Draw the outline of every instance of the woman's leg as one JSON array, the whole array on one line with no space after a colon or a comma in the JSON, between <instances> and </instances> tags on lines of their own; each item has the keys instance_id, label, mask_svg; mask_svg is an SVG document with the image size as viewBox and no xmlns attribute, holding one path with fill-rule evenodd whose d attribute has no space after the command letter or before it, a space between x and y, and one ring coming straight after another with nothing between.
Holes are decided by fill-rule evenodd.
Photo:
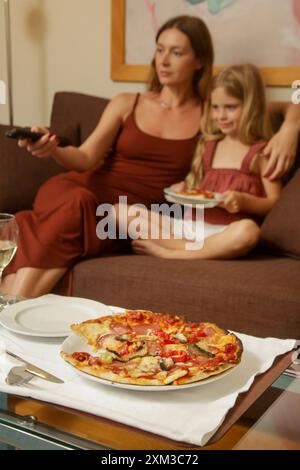
<instances>
[{"instance_id":1,"label":"woman's leg","mask_svg":"<svg viewBox=\"0 0 300 470\"><path fill-rule=\"evenodd\" d=\"M1 289L3 293L28 297L35 297L50 292L65 273L68 267L73 265L76 260L97 255L101 250L103 241L98 239L96 233L97 220L95 216L97 205L96 196L87 188L80 185L67 176L58 175L47 182L41 187L35 200L33 210L18 212L17 219L20 230L20 242L15 256L5 270Z\"/></svg>"},{"instance_id":2,"label":"woman's leg","mask_svg":"<svg viewBox=\"0 0 300 470\"><path fill-rule=\"evenodd\" d=\"M0 295L2 294L6 294L7 292L5 289L8 287L13 285L15 281L17 274L18 273L12 273L14 274L10 274L4 277L4 275L2 278L0 288Z\"/></svg>"},{"instance_id":3,"label":"woman's leg","mask_svg":"<svg viewBox=\"0 0 300 470\"><path fill-rule=\"evenodd\" d=\"M67 268L40 269L27 267L18 270L16 274L12 274L5 277L1 286L1 290L3 293L31 298L37 297L44 294L49 293L66 272Z\"/></svg>"},{"instance_id":4,"label":"woman's leg","mask_svg":"<svg viewBox=\"0 0 300 470\"><path fill-rule=\"evenodd\" d=\"M243 220L231 223L223 232L212 235L205 239L202 248L197 249L196 243L193 250L192 245L188 240L137 240L132 242L133 250L138 254L147 254L165 258L172 258L191 259L195 258L202 259L231 259L246 255L257 243L259 238L260 230L256 223L248 218Z\"/></svg>"}]
</instances>

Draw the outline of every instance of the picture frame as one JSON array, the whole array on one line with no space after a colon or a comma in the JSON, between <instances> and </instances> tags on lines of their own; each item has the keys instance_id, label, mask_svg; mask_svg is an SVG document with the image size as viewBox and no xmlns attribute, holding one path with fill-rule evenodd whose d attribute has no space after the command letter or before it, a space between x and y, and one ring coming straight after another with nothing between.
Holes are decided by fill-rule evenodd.
<instances>
[{"instance_id":1,"label":"picture frame","mask_svg":"<svg viewBox=\"0 0 300 470\"><path fill-rule=\"evenodd\" d=\"M134 63L126 63L125 53L126 49L126 0L111 0L112 23L111 34L111 78L115 81L144 82L148 79L150 67L146 64ZM271 67L259 66L267 86L291 87L293 82L300 79L300 67L280 66ZM217 64L213 71L216 73L227 64Z\"/></svg>"}]
</instances>

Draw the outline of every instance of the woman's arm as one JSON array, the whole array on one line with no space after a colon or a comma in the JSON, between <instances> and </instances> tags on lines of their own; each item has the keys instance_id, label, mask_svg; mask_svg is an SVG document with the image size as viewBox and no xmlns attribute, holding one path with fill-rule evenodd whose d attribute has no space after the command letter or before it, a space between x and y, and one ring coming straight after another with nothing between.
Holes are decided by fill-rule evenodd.
<instances>
[{"instance_id":1,"label":"woman's arm","mask_svg":"<svg viewBox=\"0 0 300 470\"><path fill-rule=\"evenodd\" d=\"M284 114L285 119L279 131L273 136L262 153L269 156L269 162L265 169L264 176L271 181L281 177L290 169L295 159L300 129L300 105L292 104L281 102L269 103L269 112L280 113Z\"/></svg>"},{"instance_id":2,"label":"woman's arm","mask_svg":"<svg viewBox=\"0 0 300 470\"><path fill-rule=\"evenodd\" d=\"M132 108L135 95L123 93L117 96L107 105L96 128L83 144L79 147L70 146L63 148L58 147L56 137L48 133L37 142L33 144L29 141L19 140L20 147L25 147L35 156L42 158L51 156L61 165L69 169L79 171L84 171L98 166L104 159L108 151L112 145L125 118ZM34 131L40 128L33 128Z\"/></svg>"}]
</instances>

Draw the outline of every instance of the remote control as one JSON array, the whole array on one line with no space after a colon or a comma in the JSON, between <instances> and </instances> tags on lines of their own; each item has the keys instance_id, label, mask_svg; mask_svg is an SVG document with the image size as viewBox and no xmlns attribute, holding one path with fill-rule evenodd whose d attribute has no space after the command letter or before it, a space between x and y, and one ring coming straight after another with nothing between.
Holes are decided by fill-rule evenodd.
<instances>
[{"instance_id":1,"label":"remote control","mask_svg":"<svg viewBox=\"0 0 300 470\"><path fill-rule=\"evenodd\" d=\"M33 132L29 130L21 128L13 128L5 133L6 137L12 138L15 139L30 139L33 143L39 140L45 134L40 132ZM65 146L71 145L71 143L68 138L58 136L58 142L59 140L58 146L63 147L67 147Z\"/></svg>"}]
</instances>

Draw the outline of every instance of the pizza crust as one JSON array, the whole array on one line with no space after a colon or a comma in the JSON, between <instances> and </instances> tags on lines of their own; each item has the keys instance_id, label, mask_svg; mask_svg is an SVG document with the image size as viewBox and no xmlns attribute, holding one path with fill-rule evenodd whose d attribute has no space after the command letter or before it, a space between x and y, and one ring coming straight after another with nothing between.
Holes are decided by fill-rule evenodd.
<instances>
[{"instance_id":1,"label":"pizza crust","mask_svg":"<svg viewBox=\"0 0 300 470\"><path fill-rule=\"evenodd\" d=\"M165 378L163 375L161 380L155 379L149 379L142 377L124 377L120 375L99 366L90 366L83 364L76 360L70 355L61 351L62 358L79 370L88 374L108 381L126 384L139 385L151 385L160 386L165 385L164 378Z\"/></svg>"},{"instance_id":2,"label":"pizza crust","mask_svg":"<svg viewBox=\"0 0 300 470\"><path fill-rule=\"evenodd\" d=\"M220 375L224 372L236 366L238 364L224 364L222 365L221 365L216 369L212 371L201 371L193 376L194 377L183 378L176 381L176 384L181 385L195 382L200 381L207 379L216 375Z\"/></svg>"}]
</instances>

